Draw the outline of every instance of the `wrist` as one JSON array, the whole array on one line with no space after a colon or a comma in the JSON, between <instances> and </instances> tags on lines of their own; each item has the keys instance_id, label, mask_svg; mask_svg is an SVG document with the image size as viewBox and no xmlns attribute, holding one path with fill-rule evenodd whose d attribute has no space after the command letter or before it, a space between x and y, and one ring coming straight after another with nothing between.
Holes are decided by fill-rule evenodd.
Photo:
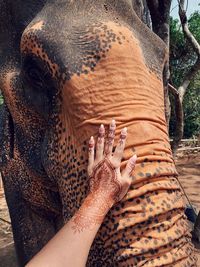
<instances>
[{"instance_id":1,"label":"wrist","mask_svg":"<svg viewBox=\"0 0 200 267\"><path fill-rule=\"evenodd\" d=\"M74 232L81 232L85 229L89 229L91 230L101 225L106 215L114 203L114 202L109 199L106 195L96 191L96 192L90 192L77 212L72 219L73 226Z\"/></svg>"},{"instance_id":2,"label":"wrist","mask_svg":"<svg viewBox=\"0 0 200 267\"><path fill-rule=\"evenodd\" d=\"M107 210L107 212L111 209L115 202L114 198L109 194L108 193L101 190L95 190L94 192L90 192L87 197L88 198L92 199L93 206L96 208L97 208L101 209L102 207L103 206L106 212Z\"/></svg>"}]
</instances>

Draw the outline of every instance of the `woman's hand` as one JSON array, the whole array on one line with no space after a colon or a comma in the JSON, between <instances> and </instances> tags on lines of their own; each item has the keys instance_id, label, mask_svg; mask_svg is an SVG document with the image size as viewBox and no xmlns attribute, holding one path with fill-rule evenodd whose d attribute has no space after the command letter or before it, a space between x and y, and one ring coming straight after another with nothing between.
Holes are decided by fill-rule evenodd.
<instances>
[{"instance_id":1,"label":"woman's hand","mask_svg":"<svg viewBox=\"0 0 200 267\"><path fill-rule=\"evenodd\" d=\"M136 155L130 158L125 168L121 174L120 170L120 166L123 155L127 134L127 130L125 127L121 132L120 137L114 153L112 153L116 127L114 119L110 124L107 138L105 138L105 129L103 125L100 126L95 150L95 144L94 139L92 136L89 142L89 153L88 174L90 178L90 192L84 201L84 203L76 214L73 219L73 228L75 232L79 232L85 229L94 229L94 227L101 224L107 213L113 205L115 203L123 198L131 185L132 179L131 175L136 163Z\"/></svg>"},{"instance_id":2,"label":"woman's hand","mask_svg":"<svg viewBox=\"0 0 200 267\"><path fill-rule=\"evenodd\" d=\"M136 160L136 155L130 158L125 168L121 174L120 170L120 166L124 151L127 134L127 128L122 129L119 140L114 153L112 153L113 149L114 140L116 127L115 120L112 120L111 124L110 124L107 138L105 140L105 129L102 124L99 129L99 133L96 145L96 156L95 153L95 142L93 137L90 138L89 145L89 153L88 174L90 178L90 193L97 193L98 197L100 197L105 200L108 204L112 206L115 202L119 201L124 197L128 190L131 184L132 180L132 172L135 166Z\"/></svg>"},{"instance_id":3,"label":"woman's hand","mask_svg":"<svg viewBox=\"0 0 200 267\"><path fill-rule=\"evenodd\" d=\"M120 138L114 153L112 153L115 131L115 121L113 120L109 128L108 137L105 142L105 130L103 125L100 126L98 139L96 146L96 157L94 154L95 146L93 137L91 137L89 144L89 158L88 173L90 176L90 189L91 193L86 197L81 206L74 215L40 252L28 263L27 267L50 266L74 266L81 267L86 265L88 254L93 241L107 213L114 203L122 199L128 190L132 180L131 177L131 173L135 166L136 156L133 156L128 162L122 174L120 172L120 165L123 154L127 132L126 128L123 129L121 133ZM77 250L79 255L77 258Z\"/></svg>"}]
</instances>

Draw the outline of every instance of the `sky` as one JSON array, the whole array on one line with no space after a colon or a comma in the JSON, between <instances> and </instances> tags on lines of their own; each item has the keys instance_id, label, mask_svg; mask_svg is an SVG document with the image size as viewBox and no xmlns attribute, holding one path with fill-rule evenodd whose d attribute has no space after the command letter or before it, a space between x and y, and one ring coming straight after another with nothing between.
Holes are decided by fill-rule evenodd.
<instances>
[{"instance_id":1,"label":"sky","mask_svg":"<svg viewBox=\"0 0 200 267\"><path fill-rule=\"evenodd\" d=\"M187 14L188 19L191 14L192 13L197 10L200 11L200 5L197 4L200 4L200 0L191 0L185 0L185 4L187 4L187 1L188 1ZM178 0L172 0L171 9L171 13L169 14L175 18L179 18L178 13Z\"/></svg>"}]
</instances>

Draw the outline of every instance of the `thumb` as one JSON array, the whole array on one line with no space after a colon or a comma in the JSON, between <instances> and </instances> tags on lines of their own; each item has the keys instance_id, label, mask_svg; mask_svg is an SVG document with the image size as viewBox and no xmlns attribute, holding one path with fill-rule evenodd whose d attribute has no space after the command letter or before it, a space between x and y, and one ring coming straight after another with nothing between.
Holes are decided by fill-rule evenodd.
<instances>
[{"instance_id":1,"label":"thumb","mask_svg":"<svg viewBox=\"0 0 200 267\"><path fill-rule=\"evenodd\" d=\"M129 176L132 176L132 173L134 169L136 164L137 156L135 155L133 155L128 161L124 171L125 174Z\"/></svg>"}]
</instances>

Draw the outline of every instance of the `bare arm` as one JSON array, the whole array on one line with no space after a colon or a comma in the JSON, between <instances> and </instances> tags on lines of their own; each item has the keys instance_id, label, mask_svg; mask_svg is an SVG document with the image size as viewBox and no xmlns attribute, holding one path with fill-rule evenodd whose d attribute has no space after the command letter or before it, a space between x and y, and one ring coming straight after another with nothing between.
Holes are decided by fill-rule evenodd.
<instances>
[{"instance_id":1,"label":"bare arm","mask_svg":"<svg viewBox=\"0 0 200 267\"><path fill-rule=\"evenodd\" d=\"M66 267L70 266L83 267L85 266L90 248L98 230L107 213L114 203L122 199L128 190L131 183L131 173L135 165L136 157L135 155L128 161L127 165L122 174L120 172L120 165L123 154L127 132L128 131L124 128L121 133L120 139L113 155L112 150L114 141L115 125L115 121L112 121L109 130L108 138L105 144L104 140L105 130L101 124L99 131L99 135L96 146L96 157L94 157L94 151L95 145L93 137L90 138L89 145L89 156L88 173L90 177L90 192L77 212L71 219L27 265L27 267Z\"/></svg>"}]
</instances>

